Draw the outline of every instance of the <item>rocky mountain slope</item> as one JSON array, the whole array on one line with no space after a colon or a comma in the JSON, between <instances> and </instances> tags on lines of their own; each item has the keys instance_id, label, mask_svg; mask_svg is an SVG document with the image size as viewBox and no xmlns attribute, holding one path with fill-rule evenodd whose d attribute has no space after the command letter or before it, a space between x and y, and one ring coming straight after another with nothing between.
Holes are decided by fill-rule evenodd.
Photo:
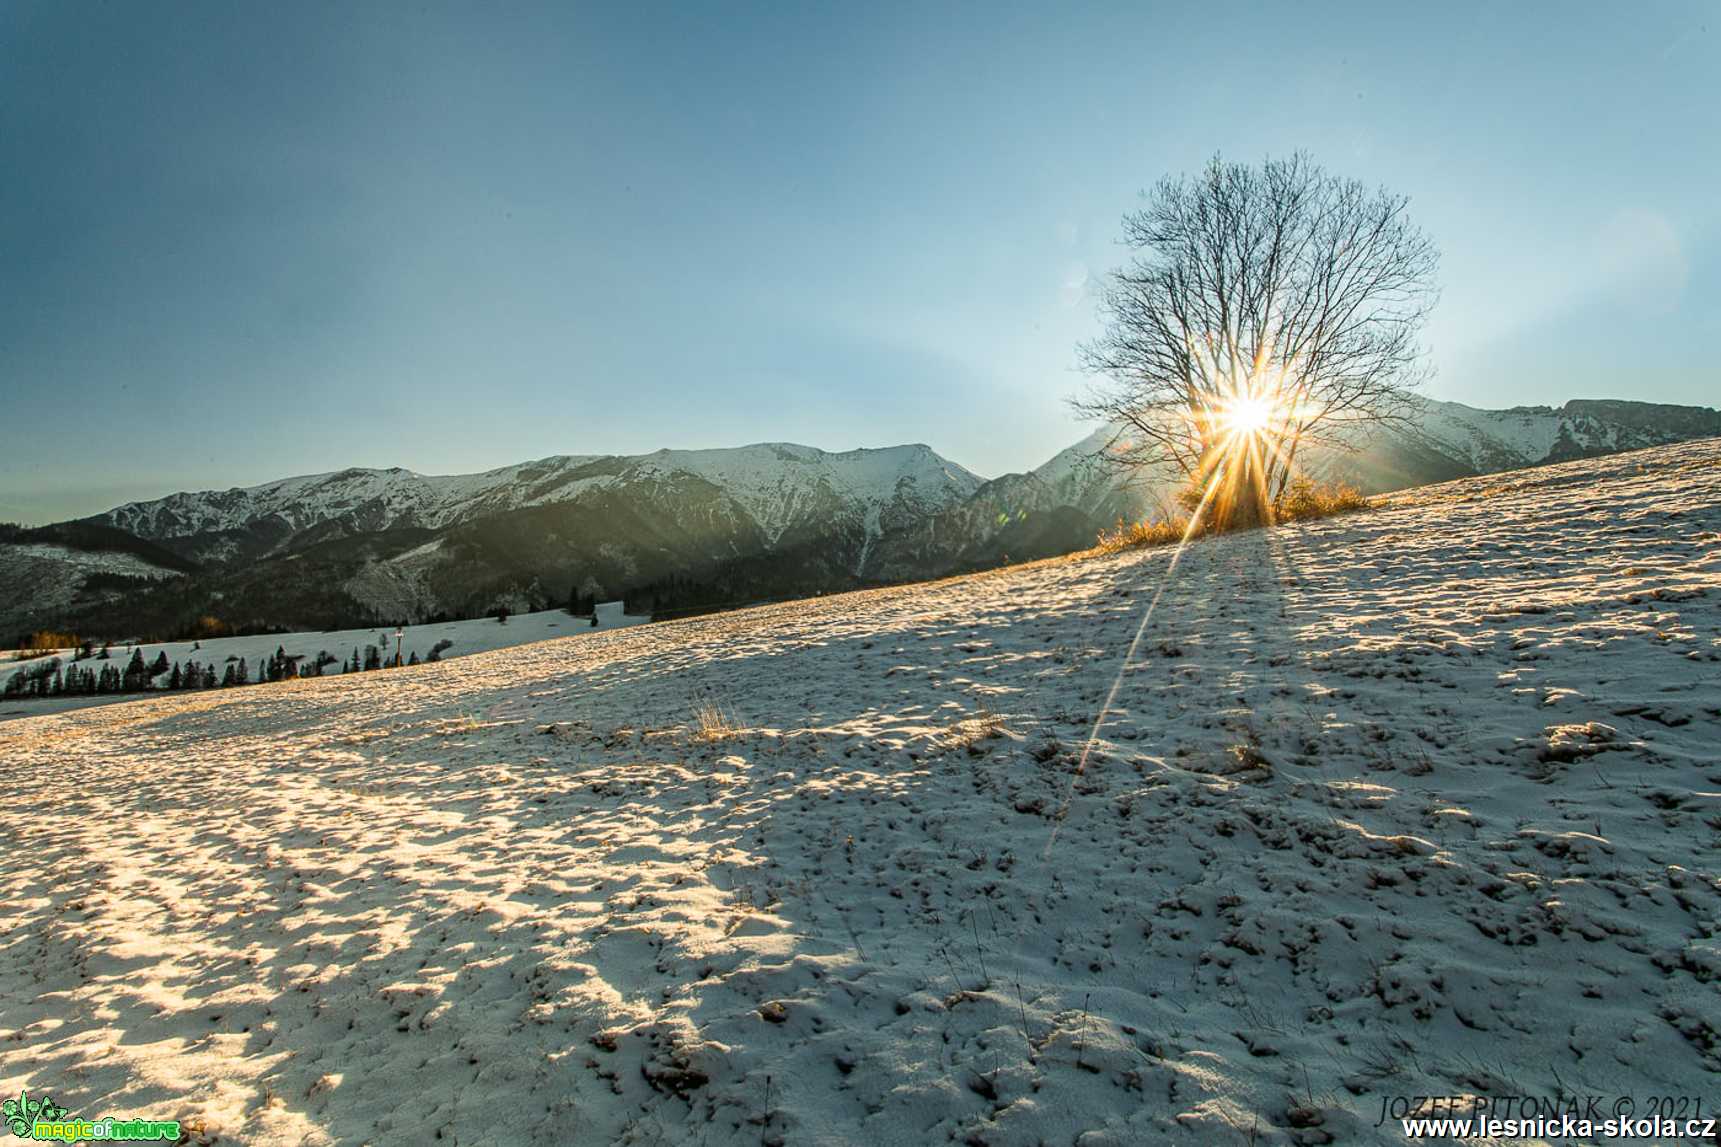
<instances>
[{"instance_id":1,"label":"rocky mountain slope","mask_svg":"<svg viewBox=\"0 0 1721 1147\"><path fill-rule=\"evenodd\" d=\"M1456 403L1428 401L1415 425L1375 434L1356 454L1333 457L1327 465L1374 493L1451 478L1502 471L1721 435L1721 412L1706 408L1612 400L1573 400L1558 408L1535 406L1486 411Z\"/></svg>"},{"instance_id":2,"label":"rocky mountain slope","mask_svg":"<svg viewBox=\"0 0 1721 1147\"><path fill-rule=\"evenodd\" d=\"M896 517L933 513L970 495L983 480L921 445L832 453L790 444L763 444L732 449L658 452L642 456L556 456L472 475L428 476L397 468L386 470L357 469L286 479L251 488L176 494L159 500L125 504L94 519L201 561L252 559L345 536L411 529L440 530L523 509L593 500L622 491L635 492L658 509L679 513L708 493L721 513L756 528L768 545L799 528L847 518L871 535Z\"/></svg>"},{"instance_id":3,"label":"rocky mountain slope","mask_svg":"<svg viewBox=\"0 0 1721 1147\"><path fill-rule=\"evenodd\" d=\"M1124 473L1103 458L1114 431L1103 427L1032 471L986 481L922 445L834 453L788 444L622 456L557 456L472 475L426 476L403 470L356 469L127 504L91 519L49 528L94 537L143 564L94 568L87 559L40 549L44 541L78 550L77 538L0 537L0 636L48 625L118 635L172 636L202 613L245 626L321 628L477 614L500 602L522 610L560 603L572 593L629 599L633 608L663 614L938 575L1082 549L1105 525L1163 510L1174 487L1165 477ZM1379 432L1349 452L1309 455L1309 468L1378 491L1721 433L1721 412L1620 401L1572 401L1563 406L1490 411L1431 401L1415 426Z\"/></svg>"}]
</instances>

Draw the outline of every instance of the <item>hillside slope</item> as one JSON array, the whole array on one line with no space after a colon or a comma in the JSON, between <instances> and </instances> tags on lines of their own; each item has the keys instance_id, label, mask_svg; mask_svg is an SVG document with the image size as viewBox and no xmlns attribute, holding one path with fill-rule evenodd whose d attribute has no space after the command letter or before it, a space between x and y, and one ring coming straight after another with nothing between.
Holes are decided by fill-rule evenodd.
<instances>
[{"instance_id":1,"label":"hillside slope","mask_svg":"<svg viewBox=\"0 0 1721 1147\"><path fill-rule=\"evenodd\" d=\"M204 1136L248 1142L990 1143L1403 1142L1382 1106L1412 1095L1709 1097L1721 1059L1714 998L1721 916L1721 442L1702 442L1416 490L1371 514L1203 541L1186 549L1064 561L540 644L419 668L160 700L8 723L0 774L27 802L0 857L0 1094L45 1093L74 1111L185 1118Z\"/></svg>"}]
</instances>

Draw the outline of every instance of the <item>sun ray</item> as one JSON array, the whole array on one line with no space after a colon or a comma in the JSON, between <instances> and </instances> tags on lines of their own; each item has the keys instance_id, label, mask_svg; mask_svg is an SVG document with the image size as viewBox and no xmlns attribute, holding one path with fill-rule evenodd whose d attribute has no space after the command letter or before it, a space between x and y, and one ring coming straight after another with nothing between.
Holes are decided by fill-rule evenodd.
<instances>
[{"instance_id":1,"label":"sun ray","mask_svg":"<svg viewBox=\"0 0 1721 1147\"><path fill-rule=\"evenodd\" d=\"M1053 818L1053 827L1042 855L1042 860L1049 860L1078 780L1084 774L1094 746L1115 703L1125 675L1134 659L1151 620L1189 543L1198 531L1204 513L1226 480L1222 467L1206 483L1203 494L1161 575L1157 589L1145 608L1137 628L1119 664L1116 674L1068 781L1058 815Z\"/></svg>"}]
</instances>

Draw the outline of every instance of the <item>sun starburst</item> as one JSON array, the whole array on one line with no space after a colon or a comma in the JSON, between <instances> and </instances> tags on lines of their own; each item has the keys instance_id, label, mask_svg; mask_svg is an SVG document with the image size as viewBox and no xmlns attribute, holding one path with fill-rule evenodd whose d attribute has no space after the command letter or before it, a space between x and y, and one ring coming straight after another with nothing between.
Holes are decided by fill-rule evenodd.
<instances>
[{"instance_id":1,"label":"sun starburst","mask_svg":"<svg viewBox=\"0 0 1721 1147\"><path fill-rule=\"evenodd\" d=\"M1227 435L1233 437L1253 436L1265 433L1279 415L1279 405L1272 396L1264 395L1242 395L1226 401L1219 409L1217 420L1220 429Z\"/></svg>"}]
</instances>

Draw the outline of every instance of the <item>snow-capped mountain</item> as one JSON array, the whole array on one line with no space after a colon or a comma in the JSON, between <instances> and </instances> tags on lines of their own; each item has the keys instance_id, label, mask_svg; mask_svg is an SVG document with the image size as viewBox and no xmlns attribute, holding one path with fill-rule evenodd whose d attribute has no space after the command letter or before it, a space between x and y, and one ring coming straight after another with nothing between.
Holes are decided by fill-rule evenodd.
<instances>
[{"instance_id":1,"label":"snow-capped mountain","mask_svg":"<svg viewBox=\"0 0 1721 1147\"><path fill-rule=\"evenodd\" d=\"M521 609L560 604L571 596L625 598L640 612L666 613L924 577L1062 553L1091 544L1097 531L1117 521L1166 512L1177 483L1171 475L1130 473L1103 457L1118 431L1104 426L1031 471L984 480L921 444L837 453L782 443L628 456L556 456L470 475L430 476L399 469L355 469L127 504L90 519L0 536L0 636L49 625L102 633L172 635L203 614L243 626L318 628L480 613L499 603ZM1454 403L1427 402L1415 426L1378 431L1348 451L1305 451L1310 471L1356 482L1369 492L1721 434L1721 413L1705 408L1580 399L1561 406L1481 410Z\"/></svg>"},{"instance_id":2,"label":"snow-capped mountain","mask_svg":"<svg viewBox=\"0 0 1721 1147\"><path fill-rule=\"evenodd\" d=\"M921 445L831 453L799 445L773 443L726 449L657 452L640 456L556 456L470 475L428 476L401 469L357 469L285 479L250 488L175 494L162 499L125 504L94 519L201 560L257 557L343 536L403 529L439 530L492 515L634 490L671 491L694 483L708 486L774 543L796 526L848 514L872 537L896 519L937 512L971 495L983 480Z\"/></svg>"},{"instance_id":3,"label":"snow-capped mountain","mask_svg":"<svg viewBox=\"0 0 1721 1147\"><path fill-rule=\"evenodd\" d=\"M1721 412L1707 408L1613 400L1572 400L1561 407L1531 406L1489 411L1451 402L1424 400L1413 423L1372 428L1345 448L1315 447L1304 452L1303 467L1316 475L1352 482L1368 493L1380 493L1438 481L1620 452L1721 434ZM1123 428L1106 425L1023 477L1036 480L1036 489L1015 495L1042 505L1075 507L1102 523L1169 511L1174 476L1130 471L1105 460L1108 448L1129 435Z\"/></svg>"},{"instance_id":4,"label":"snow-capped mountain","mask_svg":"<svg viewBox=\"0 0 1721 1147\"><path fill-rule=\"evenodd\" d=\"M112 626L132 617L151 627L179 628L188 609L254 624L339 625L349 621L473 614L502 603L518 610L566 602L572 595L633 598L660 611L857 585L887 577L872 570L879 541L967 502L984 480L920 444L834 453L792 444L769 443L731 449L660 451L640 456L557 456L470 475L431 476L400 469L356 469L280 480L255 487L181 494L122 506L77 525L134 540L196 567L192 576L160 590L74 606L81 567L69 563L54 594L41 562L0 567L31 571L16 587L13 611L0 604L0 629L24 628L42 615Z\"/></svg>"},{"instance_id":5,"label":"snow-capped mountain","mask_svg":"<svg viewBox=\"0 0 1721 1147\"><path fill-rule=\"evenodd\" d=\"M1602 455L1721 434L1721 412L1705 408L1611 400L1571 400L1561 407L1531 406L1487 411L1455 403L1429 400L1413 426L1397 427L1367 439L1350 467L1361 484L1372 491L1399 488L1440 478L1465 476ZM1343 460L1335 459L1334 466L1343 470Z\"/></svg>"}]
</instances>

